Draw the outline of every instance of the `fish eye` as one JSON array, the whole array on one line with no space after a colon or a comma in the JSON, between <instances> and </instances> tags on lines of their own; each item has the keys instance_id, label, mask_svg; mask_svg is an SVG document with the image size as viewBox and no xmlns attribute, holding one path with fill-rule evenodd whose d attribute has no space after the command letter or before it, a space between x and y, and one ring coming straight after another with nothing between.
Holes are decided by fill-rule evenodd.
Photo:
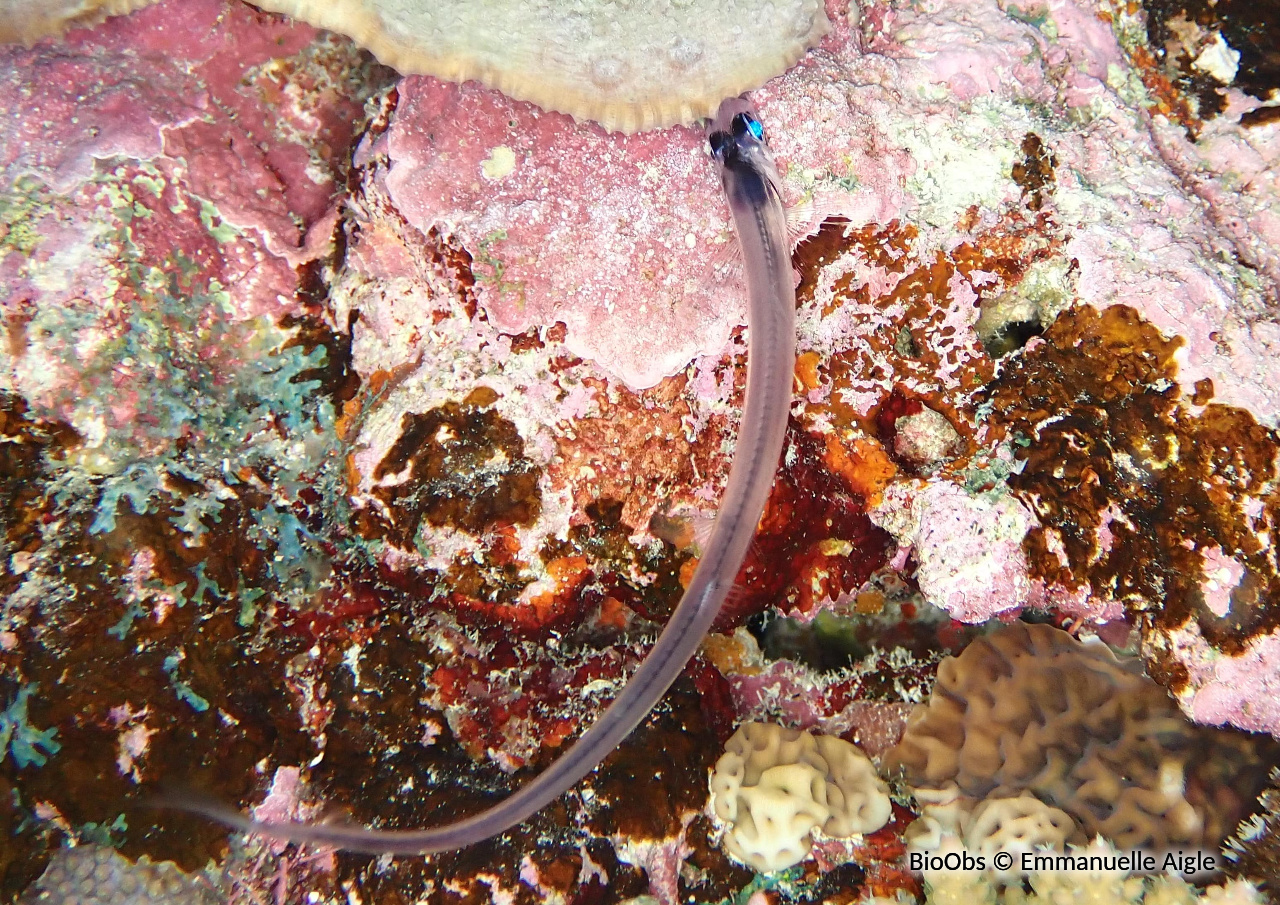
<instances>
[{"instance_id":1,"label":"fish eye","mask_svg":"<svg viewBox=\"0 0 1280 905\"><path fill-rule=\"evenodd\" d=\"M743 112L735 115L731 124L735 135L740 137L749 132L756 140L763 140L764 133L762 124L749 113Z\"/></svg>"},{"instance_id":2,"label":"fish eye","mask_svg":"<svg viewBox=\"0 0 1280 905\"><path fill-rule=\"evenodd\" d=\"M713 157L719 162L723 162L730 146L734 143L734 139L728 132L722 131L718 131L711 134L708 139Z\"/></svg>"}]
</instances>

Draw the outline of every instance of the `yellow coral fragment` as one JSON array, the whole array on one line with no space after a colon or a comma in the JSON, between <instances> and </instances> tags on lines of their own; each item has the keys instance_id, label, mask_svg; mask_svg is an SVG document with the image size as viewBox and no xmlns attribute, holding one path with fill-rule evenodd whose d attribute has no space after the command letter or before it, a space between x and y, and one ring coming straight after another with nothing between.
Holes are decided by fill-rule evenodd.
<instances>
[{"instance_id":1,"label":"yellow coral fragment","mask_svg":"<svg viewBox=\"0 0 1280 905\"><path fill-rule=\"evenodd\" d=\"M498 181L514 171L516 162L515 155L512 149L506 146L497 146L492 149L489 156L481 164L482 173L488 179Z\"/></svg>"},{"instance_id":2,"label":"yellow coral fragment","mask_svg":"<svg viewBox=\"0 0 1280 905\"><path fill-rule=\"evenodd\" d=\"M32 2L28 0L0 0L0 43L31 43L47 35L60 33L71 27L93 25L112 15L121 15L151 4L155 0L50 0L46 2Z\"/></svg>"}]
</instances>

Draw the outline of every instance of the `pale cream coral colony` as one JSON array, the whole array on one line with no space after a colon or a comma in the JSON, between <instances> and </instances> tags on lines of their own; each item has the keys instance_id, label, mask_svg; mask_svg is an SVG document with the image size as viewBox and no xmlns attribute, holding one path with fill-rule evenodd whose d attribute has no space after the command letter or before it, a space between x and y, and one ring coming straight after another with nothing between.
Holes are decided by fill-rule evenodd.
<instances>
[{"instance_id":1,"label":"pale cream coral colony","mask_svg":"<svg viewBox=\"0 0 1280 905\"><path fill-rule=\"evenodd\" d=\"M721 100L757 87L790 67L831 28L820 0L639 0L627 4L590 0L260 0L254 5L347 35L403 74L426 74L452 81L474 80L516 98L624 133L691 122L714 114ZM0 0L0 41L32 41L70 26L145 7L155 0L54 0L48 3Z\"/></svg>"}]
</instances>

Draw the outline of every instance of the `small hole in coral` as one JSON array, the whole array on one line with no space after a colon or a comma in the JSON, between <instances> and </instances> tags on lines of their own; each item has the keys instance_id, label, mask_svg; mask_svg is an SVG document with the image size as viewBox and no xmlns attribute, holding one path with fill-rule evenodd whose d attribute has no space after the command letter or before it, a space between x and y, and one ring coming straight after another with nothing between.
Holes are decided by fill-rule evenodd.
<instances>
[{"instance_id":1,"label":"small hole in coral","mask_svg":"<svg viewBox=\"0 0 1280 905\"><path fill-rule=\"evenodd\" d=\"M1041 335L1045 330L1038 320L1019 320L1008 322L985 334L980 333L980 338L987 353L993 358L1002 357L1023 347L1032 337Z\"/></svg>"}]
</instances>

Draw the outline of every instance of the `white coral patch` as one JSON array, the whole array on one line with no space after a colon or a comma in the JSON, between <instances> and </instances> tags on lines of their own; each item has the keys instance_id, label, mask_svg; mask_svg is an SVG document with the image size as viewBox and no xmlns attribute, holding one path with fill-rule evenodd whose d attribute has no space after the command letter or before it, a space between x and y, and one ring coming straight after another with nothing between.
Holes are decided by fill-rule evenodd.
<instances>
[{"instance_id":1,"label":"white coral patch","mask_svg":"<svg viewBox=\"0 0 1280 905\"><path fill-rule=\"evenodd\" d=\"M867 757L855 746L840 739L762 723L746 723L731 737L712 774L710 810L725 825L724 848L736 859L762 872L782 870L801 862L810 850L815 829L835 838L876 831L887 822L892 810L886 787Z\"/></svg>"}]
</instances>

